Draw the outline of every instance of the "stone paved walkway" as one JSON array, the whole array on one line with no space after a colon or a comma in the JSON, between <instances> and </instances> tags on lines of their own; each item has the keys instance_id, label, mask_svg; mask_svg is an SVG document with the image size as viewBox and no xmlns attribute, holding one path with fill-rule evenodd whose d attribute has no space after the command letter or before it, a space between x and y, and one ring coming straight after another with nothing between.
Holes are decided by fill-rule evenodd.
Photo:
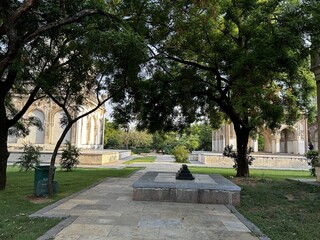
<instances>
[{"instance_id":1,"label":"stone paved walkway","mask_svg":"<svg viewBox=\"0 0 320 240\"><path fill-rule=\"evenodd\" d=\"M34 217L67 217L67 219L39 239L76 240L92 239L93 240L107 239L118 240L149 240L153 239L162 240L166 239L203 240L214 240L218 239L225 240L249 240L260 239L255 236L251 232L228 207L224 205L204 204L175 203L169 202L146 202L132 201L132 186L133 182L140 178L144 172L157 169L159 171L176 171L182 165L178 164L159 163L157 164L148 164L146 169L137 172L128 178L109 178L97 185L70 198L47 207L32 215Z\"/></svg>"}]
</instances>

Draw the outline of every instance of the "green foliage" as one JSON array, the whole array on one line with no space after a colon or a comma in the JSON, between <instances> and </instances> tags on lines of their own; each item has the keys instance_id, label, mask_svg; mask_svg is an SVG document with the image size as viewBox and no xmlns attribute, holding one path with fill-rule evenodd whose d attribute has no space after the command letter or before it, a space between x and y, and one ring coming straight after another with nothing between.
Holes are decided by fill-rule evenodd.
<instances>
[{"instance_id":1,"label":"green foliage","mask_svg":"<svg viewBox=\"0 0 320 240\"><path fill-rule=\"evenodd\" d=\"M153 148L158 152L162 152L165 154L172 154L173 147L174 148L177 144L177 133L170 131L172 132L167 132L160 131L153 133Z\"/></svg>"},{"instance_id":2,"label":"green foliage","mask_svg":"<svg viewBox=\"0 0 320 240\"><path fill-rule=\"evenodd\" d=\"M172 155L173 153L173 149L175 149L171 146L165 146L162 151L164 155L165 154L168 155Z\"/></svg>"},{"instance_id":3,"label":"green foliage","mask_svg":"<svg viewBox=\"0 0 320 240\"><path fill-rule=\"evenodd\" d=\"M182 145L186 147L189 151L191 151L195 150L199 148L199 136L197 135L191 135L193 134L188 135L184 134L185 135L182 135L178 141L178 145Z\"/></svg>"},{"instance_id":4,"label":"green foliage","mask_svg":"<svg viewBox=\"0 0 320 240\"><path fill-rule=\"evenodd\" d=\"M145 40L149 45L151 63L147 64L148 76L130 87L116 110L119 118L125 121L137 120L139 129L148 129L152 132L159 130L166 131L183 129L198 121L210 121L211 126L217 128L226 120L232 122L238 135L247 135L261 127L276 129L283 123L292 124L301 118L303 114L314 115L314 102L315 86L310 69L310 45L306 44L306 37L311 42L309 31L311 15L307 5L316 11L316 1L262 1L258 0L236 1L195 1L191 5L190 1L173 1L161 0L156 2L150 1L144 9L148 18L139 20L149 27L150 33ZM238 173L247 176L247 160L241 155L239 160L244 169ZM247 151L247 141L243 144L238 142L241 152ZM320 39L319 30L313 28L313 37Z\"/></svg>"},{"instance_id":5,"label":"green foliage","mask_svg":"<svg viewBox=\"0 0 320 240\"><path fill-rule=\"evenodd\" d=\"M305 157L307 158L308 165L311 166L310 171L310 172L312 176L316 176L315 169L315 165L318 163L320 163L319 159L319 155L318 151L314 150L309 150L305 153Z\"/></svg>"},{"instance_id":6,"label":"green foliage","mask_svg":"<svg viewBox=\"0 0 320 240\"><path fill-rule=\"evenodd\" d=\"M38 146L35 146L31 144L24 144L23 151L22 155L18 158L20 160L16 162L15 161L14 166L19 165L20 171L24 170L27 171L40 164L40 158L41 154L40 151L42 148Z\"/></svg>"},{"instance_id":7,"label":"green foliage","mask_svg":"<svg viewBox=\"0 0 320 240\"><path fill-rule=\"evenodd\" d=\"M126 131L118 127L115 123L109 122L106 121L105 134L104 138L105 140L105 148L126 148L126 149L130 148L134 151L138 152L139 151L144 151L148 152L148 147L152 145L152 135L148 134L147 132L143 131L130 130Z\"/></svg>"},{"instance_id":8,"label":"green foliage","mask_svg":"<svg viewBox=\"0 0 320 240\"><path fill-rule=\"evenodd\" d=\"M173 150L173 154L176 161L176 162L180 163L184 163L188 162L189 154L189 152L185 146L177 145L179 146L176 146Z\"/></svg>"},{"instance_id":9,"label":"green foliage","mask_svg":"<svg viewBox=\"0 0 320 240\"><path fill-rule=\"evenodd\" d=\"M151 152L151 149L146 147L144 148L139 147L137 148L131 148L131 150L134 154L149 153Z\"/></svg>"},{"instance_id":10,"label":"green foliage","mask_svg":"<svg viewBox=\"0 0 320 240\"><path fill-rule=\"evenodd\" d=\"M234 162L233 168L237 169L238 167L238 162L239 160L237 151L233 150L233 146L232 145L228 145L224 148L223 155L223 156L230 157ZM252 165L254 158L250 155L253 151L254 150L250 147L249 147L246 152L246 158L249 165Z\"/></svg>"},{"instance_id":11,"label":"green foliage","mask_svg":"<svg viewBox=\"0 0 320 240\"><path fill-rule=\"evenodd\" d=\"M198 150L211 151L212 149L212 128L210 125L206 124L192 124L190 128L190 134L198 136L199 140L199 146L195 149ZM188 131L188 130L189 129L185 130Z\"/></svg>"},{"instance_id":12,"label":"green foliage","mask_svg":"<svg viewBox=\"0 0 320 240\"><path fill-rule=\"evenodd\" d=\"M259 134L258 139L258 151L263 151L264 150L265 142L264 136L261 134Z\"/></svg>"},{"instance_id":13,"label":"green foliage","mask_svg":"<svg viewBox=\"0 0 320 240\"><path fill-rule=\"evenodd\" d=\"M105 122L105 126L104 139L105 148L117 148L121 145L120 134L121 130L113 123L106 120Z\"/></svg>"},{"instance_id":14,"label":"green foliage","mask_svg":"<svg viewBox=\"0 0 320 240\"><path fill-rule=\"evenodd\" d=\"M78 157L79 159L80 153L80 149L72 145L71 144L68 140L66 143L65 149L62 151L60 161L60 165L61 169L65 169L67 171L71 171L80 163Z\"/></svg>"}]
</instances>

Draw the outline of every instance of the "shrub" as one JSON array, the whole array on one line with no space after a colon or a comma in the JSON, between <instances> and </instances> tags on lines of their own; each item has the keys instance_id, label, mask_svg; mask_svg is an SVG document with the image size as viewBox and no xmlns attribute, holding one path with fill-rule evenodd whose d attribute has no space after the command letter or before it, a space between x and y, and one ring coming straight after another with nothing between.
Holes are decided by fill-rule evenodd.
<instances>
[{"instance_id":1,"label":"shrub","mask_svg":"<svg viewBox=\"0 0 320 240\"><path fill-rule=\"evenodd\" d=\"M318 151L314 150L310 150L305 153L305 157L307 158L308 165L311 166L310 171L310 172L312 176L316 176L315 171L315 164L319 163L319 155Z\"/></svg>"},{"instance_id":2,"label":"shrub","mask_svg":"<svg viewBox=\"0 0 320 240\"><path fill-rule=\"evenodd\" d=\"M134 148L131 148L131 150L134 154L149 153L151 152L150 148L144 147L138 147Z\"/></svg>"},{"instance_id":3,"label":"shrub","mask_svg":"<svg viewBox=\"0 0 320 240\"><path fill-rule=\"evenodd\" d=\"M223 156L229 157L233 159L234 163L233 168L237 169L238 167L238 153L234 150L233 149L233 145L227 145L224 150L223 152ZM252 165L254 158L250 155L253 151L253 148L251 147L249 147L246 152L246 157L249 165Z\"/></svg>"},{"instance_id":4,"label":"shrub","mask_svg":"<svg viewBox=\"0 0 320 240\"><path fill-rule=\"evenodd\" d=\"M173 154L173 148L169 146L165 146L163 150L163 154L165 154L169 155Z\"/></svg>"},{"instance_id":5,"label":"shrub","mask_svg":"<svg viewBox=\"0 0 320 240\"><path fill-rule=\"evenodd\" d=\"M35 166L40 164L40 153L41 147L37 146L33 146L32 144L24 144L23 151L22 155L17 159L21 160L14 163L14 165L15 167L18 163L19 165L20 171L24 170L27 171Z\"/></svg>"},{"instance_id":6,"label":"shrub","mask_svg":"<svg viewBox=\"0 0 320 240\"><path fill-rule=\"evenodd\" d=\"M176 146L173 150L173 154L176 161L176 162L183 163L188 162L189 154L189 152L185 146L183 146L179 145L181 146Z\"/></svg>"},{"instance_id":7,"label":"shrub","mask_svg":"<svg viewBox=\"0 0 320 240\"><path fill-rule=\"evenodd\" d=\"M61 158L60 161L60 165L61 169L66 169L66 171L71 171L80 163L78 159L80 154L80 150L76 147L71 145L71 144L68 140L66 143L66 147L62 152Z\"/></svg>"}]
</instances>

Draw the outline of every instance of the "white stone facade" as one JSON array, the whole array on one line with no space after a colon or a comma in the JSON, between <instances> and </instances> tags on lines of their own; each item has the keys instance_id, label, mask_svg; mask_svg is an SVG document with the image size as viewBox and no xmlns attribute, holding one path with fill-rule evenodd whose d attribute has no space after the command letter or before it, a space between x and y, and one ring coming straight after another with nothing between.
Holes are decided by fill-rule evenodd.
<instances>
[{"instance_id":1,"label":"white stone facade","mask_svg":"<svg viewBox=\"0 0 320 240\"><path fill-rule=\"evenodd\" d=\"M302 119L293 126L282 125L281 128L273 132L268 129L264 129L262 133L264 140L264 147L263 152L270 153L302 154L304 154L308 149L308 145L310 141L315 148L317 145L317 138L316 140L313 133L312 139L308 140L308 126L307 119ZM228 145L233 145L236 149L236 137L234 129L232 124L224 124L221 128L217 130L213 130L212 135L212 148L213 152L223 152L224 148ZM258 140L250 138L249 140L248 147L252 147L254 149L254 153L258 151Z\"/></svg>"},{"instance_id":2,"label":"white stone facade","mask_svg":"<svg viewBox=\"0 0 320 240\"><path fill-rule=\"evenodd\" d=\"M21 149L25 143L30 143L42 147L43 150L53 150L57 141L58 141L64 128L60 126L60 120L63 115L63 110L56 105L51 99L41 99L36 102L29 108L24 117L35 116L41 121L43 128L43 132L36 127L31 127L29 135L24 138L20 137L10 136L8 138L8 143L9 149ZM103 149L104 120L106 111L103 106L96 111L74 123L72 127L65 138L65 141L69 141L78 148L85 149ZM92 109L96 105L92 100L88 99L82 109L78 114L78 116ZM21 108L27 99L15 99L14 103L17 109Z\"/></svg>"}]
</instances>

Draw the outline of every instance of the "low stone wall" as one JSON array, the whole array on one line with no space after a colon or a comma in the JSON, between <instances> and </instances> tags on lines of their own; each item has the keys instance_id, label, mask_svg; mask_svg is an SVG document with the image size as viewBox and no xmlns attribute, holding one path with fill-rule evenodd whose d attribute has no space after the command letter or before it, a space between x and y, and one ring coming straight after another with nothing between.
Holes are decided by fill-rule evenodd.
<instances>
[{"instance_id":1,"label":"low stone wall","mask_svg":"<svg viewBox=\"0 0 320 240\"><path fill-rule=\"evenodd\" d=\"M131 155L131 151L129 150L118 150L120 151L115 150L109 151L111 150L100 150L102 151L97 150L97 151L82 151L79 160L81 165L103 165L115 162L126 157Z\"/></svg>"},{"instance_id":2,"label":"low stone wall","mask_svg":"<svg viewBox=\"0 0 320 240\"><path fill-rule=\"evenodd\" d=\"M19 157L21 156L23 151L21 150L10 150L10 155L8 161L9 164L11 164L17 161L19 161ZM50 164L52 153L53 152L47 151L41 151L40 159L41 165L44 164ZM61 155L59 152L56 158L56 163L59 163L59 158L60 160Z\"/></svg>"},{"instance_id":3,"label":"low stone wall","mask_svg":"<svg viewBox=\"0 0 320 240\"><path fill-rule=\"evenodd\" d=\"M86 152L87 153L82 153L79 158L80 164L81 165L103 165L114 162L118 161L120 158L120 154L117 152L113 152L109 153L109 152L96 153L92 153Z\"/></svg>"},{"instance_id":4,"label":"low stone wall","mask_svg":"<svg viewBox=\"0 0 320 240\"><path fill-rule=\"evenodd\" d=\"M320 182L320 163L318 163L317 165L316 163L315 169L316 177L316 181L319 182Z\"/></svg>"},{"instance_id":5,"label":"low stone wall","mask_svg":"<svg viewBox=\"0 0 320 240\"><path fill-rule=\"evenodd\" d=\"M120 150L118 151L120 155L120 159L123 159L127 157L131 156L131 150Z\"/></svg>"},{"instance_id":6,"label":"low stone wall","mask_svg":"<svg viewBox=\"0 0 320 240\"><path fill-rule=\"evenodd\" d=\"M293 169L298 170L296 169L307 170L311 168L307 163L306 158L302 156L278 155L266 155L254 154L252 155L255 159L251 167L254 168L258 168L281 169ZM196 159L200 162L213 167L231 167L235 164L231 158L225 157L218 153L211 153L205 152L207 153L201 152L203 153L194 153L190 154L190 159Z\"/></svg>"},{"instance_id":7,"label":"low stone wall","mask_svg":"<svg viewBox=\"0 0 320 240\"><path fill-rule=\"evenodd\" d=\"M80 165L103 165L118 161L118 160L122 159L131 155L131 151L129 150L81 150L80 153L79 162L80 160ZM22 154L22 150L13 150L15 151L10 151L10 156L7 163L12 164L20 159L19 158ZM41 154L40 159L41 165L50 164L50 160L52 155L52 152L48 151L42 151ZM61 153L59 153L56 159L56 164L59 164L59 160L61 156Z\"/></svg>"}]
</instances>

